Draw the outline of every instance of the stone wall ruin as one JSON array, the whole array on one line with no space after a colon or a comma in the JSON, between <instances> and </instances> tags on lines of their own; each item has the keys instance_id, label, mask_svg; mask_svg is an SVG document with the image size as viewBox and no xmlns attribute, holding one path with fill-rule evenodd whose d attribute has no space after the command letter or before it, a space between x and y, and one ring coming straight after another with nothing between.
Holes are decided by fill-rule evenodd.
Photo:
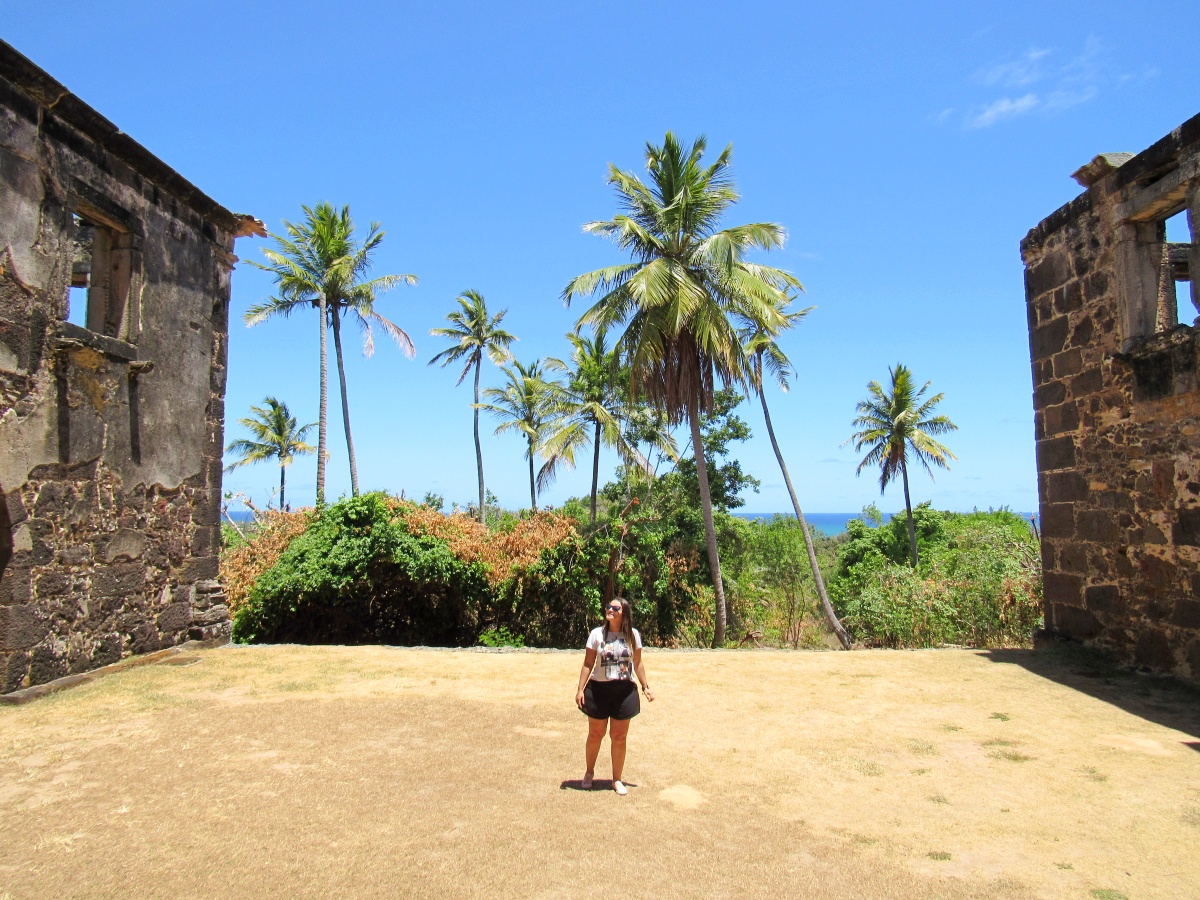
<instances>
[{"instance_id":1,"label":"stone wall ruin","mask_svg":"<svg viewBox=\"0 0 1200 900\"><path fill-rule=\"evenodd\" d=\"M1034 391L1046 630L1105 648L1134 665L1200 681L1200 317L1200 181L1200 118L1196 116L1140 154L1101 154L1074 175L1087 190L1039 224L1022 242ZM1166 221L1186 211L1189 241L1168 242Z\"/></svg>"},{"instance_id":2,"label":"stone wall ruin","mask_svg":"<svg viewBox=\"0 0 1200 900\"><path fill-rule=\"evenodd\" d=\"M0 42L0 692L13 690L187 640L226 638L230 622L217 576L228 304L235 237L263 233L259 223L219 206L4 42Z\"/></svg>"}]
</instances>

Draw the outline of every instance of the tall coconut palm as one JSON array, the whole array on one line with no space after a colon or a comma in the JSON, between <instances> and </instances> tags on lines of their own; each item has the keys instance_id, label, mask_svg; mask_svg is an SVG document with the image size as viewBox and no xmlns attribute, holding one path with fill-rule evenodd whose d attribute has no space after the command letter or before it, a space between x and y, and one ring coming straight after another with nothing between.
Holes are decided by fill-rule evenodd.
<instances>
[{"instance_id":1,"label":"tall coconut palm","mask_svg":"<svg viewBox=\"0 0 1200 900\"><path fill-rule=\"evenodd\" d=\"M285 494L287 468L293 461L295 456L311 454L316 449L303 440L316 423L312 423L297 428L297 419L291 415L286 404L268 395L262 407L251 406L252 417L241 418L237 422L251 433L252 438L241 439L230 442L225 449L227 453L238 454L242 457L225 467L227 472L243 466L278 458L280 469L279 509L287 510Z\"/></svg>"},{"instance_id":2,"label":"tall coconut palm","mask_svg":"<svg viewBox=\"0 0 1200 900\"><path fill-rule=\"evenodd\" d=\"M601 331L590 337L572 332L566 335L573 348L569 362L550 357L546 368L567 374L567 382L555 391L557 405L562 417L560 426L546 441L547 462L538 478L542 488L552 481L560 468L574 468L576 454L591 445L593 452L590 503L590 521L596 522L599 458L602 445L615 448L624 460L637 462L645 468L646 462L637 449L625 436L623 427L629 402L626 375L622 370L618 351L609 348L605 332Z\"/></svg>"},{"instance_id":3,"label":"tall coconut palm","mask_svg":"<svg viewBox=\"0 0 1200 900\"><path fill-rule=\"evenodd\" d=\"M829 599L816 554L814 544L774 431L765 393L763 379L764 370L769 371L784 392L788 391L793 371L791 363L771 334L757 326L746 342L746 352L752 363L753 386L760 399L767 431L780 468L801 530L816 588L826 619L844 648L849 649L853 642L839 619ZM812 307L789 312L781 305L785 327L790 328L797 324L811 311Z\"/></svg>"},{"instance_id":4,"label":"tall coconut palm","mask_svg":"<svg viewBox=\"0 0 1200 900\"><path fill-rule=\"evenodd\" d=\"M577 296L601 294L579 323L600 331L624 324L618 345L630 368L631 392L640 393L663 412L672 426L688 421L697 468L709 563L713 580L715 612L714 646L725 641L726 608L700 424L702 415L711 408L715 381L746 386L751 371L738 334L738 323L759 322L773 332L782 326L775 304L781 291L799 290L799 280L782 270L745 261L747 251L782 247L786 235L781 225L763 222L720 229L721 217L739 198L730 176L731 144L708 166L701 164L707 141L701 136L687 148L669 131L661 146L646 145L649 183L610 164L608 182L614 186L622 212L609 220L585 224L586 232L612 238L634 261L577 276L562 292L567 303Z\"/></svg>"},{"instance_id":5,"label":"tall coconut palm","mask_svg":"<svg viewBox=\"0 0 1200 900\"><path fill-rule=\"evenodd\" d=\"M345 435L350 468L352 495L359 492L356 456L353 443L341 335L342 321L348 316L356 320L364 332L363 354L369 358L374 352L374 327L380 327L410 359L416 353L408 333L374 309L378 294L401 283L417 284L417 277L409 274L386 275L364 280L372 265L371 254L386 236L378 223L372 223L364 240L357 240L348 205L338 210L324 201L313 208L304 205L305 220L298 224L284 221L286 236L271 234L277 248L263 250L269 264L250 263L275 276L279 294L249 308L243 319L252 326L274 316L286 317L296 310L308 307L317 308L321 322L321 400L319 420L318 503L323 502L326 433L327 357L325 350L325 328L332 328L339 379Z\"/></svg>"},{"instance_id":6,"label":"tall coconut palm","mask_svg":"<svg viewBox=\"0 0 1200 900\"><path fill-rule=\"evenodd\" d=\"M452 346L437 354L429 361L430 365L438 363L442 366L465 359L466 363L455 384L460 385L468 373L474 368L474 437L477 461L480 522L486 524L484 472L479 431L480 389L480 374L482 358L486 354L495 365L502 365L512 358L508 347L517 337L498 327L508 310L502 310L493 317L488 314L485 298L476 290L466 290L457 298L460 308L447 315L450 327L431 329L431 335L449 339L454 342Z\"/></svg>"},{"instance_id":7,"label":"tall coconut palm","mask_svg":"<svg viewBox=\"0 0 1200 900\"><path fill-rule=\"evenodd\" d=\"M540 360L535 360L527 366L515 361L512 368L501 368L508 382L503 388L486 388L482 396L489 401L479 406L502 420L493 433L499 435L511 430L517 431L525 437L527 444L526 454L529 464L531 510L537 511L537 480L535 474L535 456L544 446L556 414L553 383L548 381Z\"/></svg>"},{"instance_id":8,"label":"tall coconut palm","mask_svg":"<svg viewBox=\"0 0 1200 900\"><path fill-rule=\"evenodd\" d=\"M946 415L933 415L934 409L945 397L941 392L922 402L922 397L932 384L929 380L917 391L910 370L901 364L889 369L890 387L886 390L875 380L868 383L869 397L856 405L858 415L851 424L860 428L846 443L854 442L856 453L867 447L868 452L858 465L856 475L869 466L879 465L881 494L897 474L902 478L913 567L918 566L918 551L909 490L908 467L911 458L919 462L932 477L931 463L945 469L949 468L947 460L956 458L952 452L932 437L958 429Z\"/></svg>"}]
</instances>

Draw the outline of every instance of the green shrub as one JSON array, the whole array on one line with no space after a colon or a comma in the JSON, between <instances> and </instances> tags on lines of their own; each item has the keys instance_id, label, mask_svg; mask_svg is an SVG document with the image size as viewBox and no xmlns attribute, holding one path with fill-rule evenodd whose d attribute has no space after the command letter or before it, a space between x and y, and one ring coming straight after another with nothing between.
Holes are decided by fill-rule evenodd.
<instances>
[{"instance_id":1,"label":"green shrub","mask_svg":"<svg viewBox=\"0 0 1200 900\"><path fill-rule=\"evenodd\" d=\"M221 549L226 550L238 547L246 543L246 539L228 522L222 522L220 525L221 543Z\"/></svg>"},{"instance_id":2,"label":"green shrub","mask_svg":"<svg viewBox=\"0 0 1200 900\"><path fill-rule=\"evenodd\" d=\"M738 541L725 541L722 546L722 563L726 576L733 581L726 595L730 605L730 617L738 631L758 634L758 642L784 647L812 649L825 646L826 627L800 525L793 516L776 515L769 521L742 521ZM831 539L809 527L823 574L831 571L843 540L842 535Z\"/></svg>"},{"instance_id":3,"label":"green shrub","mask_svg":"<svg viewBox=\"0 0 1200 900\"><path fill-rule=\"evenodd\" d=\"M480 562L465 563L455 557L443 539L410 534L401 518L394 517L387 498L381 494L369 494L341 501L323 510L304 533L294 539L275 565L260 576L250 590L248 602L234 614L233 639L250 642L293 641L315 643L388 643L469 646L475 642L479 612L489 593L486 566Z\"/></svg>"},{"instance_id":4,"label":"green shrub","mask_svg":"<svg viewBox=\"0 0 1200 900\"><path fill-rule=\"evenodd\" d=\"M520 635L512 634L505 625L497 628L486 628L479 633L478 643L482 646L494 648L503 647L524 647L524 638Z\"/></svg>"},{"instance_id":5,"label":"green shrub","mask_svg":"<svg viewBox=\"0 0 1200 900\"><path fill-rule=\"evenodd\" d=\"M850 522L849 539L839 558L837 573L829 585L832 600L856 641L872 646L915 647L955 644L991 646L1026 644L1041 615L1040 555L1037 541L1026 521L1010 511L962 514L934 512L923 505L913 512L917 523L920 566L914 570L908 560L907 521L899 514L887 524L874 529L859 521Z\"/></svg>"},{"instance_id":6,"label":"green shrub","mask_svg":"<svg viewBox=\"0 0 1200 900\"><path fill-rule=\"evenodd\" d=\"M610 576L614 595L627 597L633 607L635 624L648 642L670 642L695 619L695 562L663 548L663 537L651 524L606 520L583 532L564 517L543 513L523 518L502 516L492 529L379 494L368 494L326 507L250 585L245 602L234 612L233 635L242 642L375 643L463 646L502 640L520 640L522 646L581 647L589 630L602 619L600 608Z\"/></svg>"}]
</instances>

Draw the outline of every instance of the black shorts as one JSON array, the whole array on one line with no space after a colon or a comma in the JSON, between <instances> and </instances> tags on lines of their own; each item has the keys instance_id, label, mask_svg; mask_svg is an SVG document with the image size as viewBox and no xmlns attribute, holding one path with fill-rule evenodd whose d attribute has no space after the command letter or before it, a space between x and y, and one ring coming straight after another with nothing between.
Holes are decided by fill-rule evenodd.
<instances>
[{"instance_id":1,"label":"black shorts","mask_svg":"<svg viewBox=\"0 0 1200 900\"><path fill-rule=\"evenodd\" d=\"M584 711L591 718L625 720L631 719L640 712L640 700L637 687L632 680L597 681L589 679L584 691Z\"/></svg>"}]
</instances>

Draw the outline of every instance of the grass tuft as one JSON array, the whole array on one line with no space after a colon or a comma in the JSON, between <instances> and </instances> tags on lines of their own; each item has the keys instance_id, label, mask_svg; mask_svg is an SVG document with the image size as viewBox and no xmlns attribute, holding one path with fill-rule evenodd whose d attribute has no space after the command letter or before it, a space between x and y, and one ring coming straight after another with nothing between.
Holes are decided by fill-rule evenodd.
<instances>
[{"instance_id":1,"label":"grass tuft","mask_svg":"<svg viewBox=\"0 0 1200 900\"><path fill-rule=\"evenodd\" d=\"M860 774L870 777L878 777L884 775L884 770L882 766L876 763L867 760L857 759L851 759L851 767Z\"/></svg>"},{"instance_id":2,"label":"grass tuft","mask_svg":"<svg viewBox=\"0 0 1200 900\"><path fill-rule=\"evenodd\" d=\"M1001 721L1006 722L1010 720L1010 716L1004 713L1000 712L993 712L990 717L992 719Z\"/></svg>"},{"instance_id":3,"label":"grass tuft","mask_svg":"<svg viewBox=\"0 0 1200 900\"><path fill-rule=\"evenodd\" d=\"M949 861L952 857L950 853L942 851L934 851L927 854L928 858L940 861Z\"/></svg>"},{"instance_id":4,"label":"grass tuft","mask_svg":"<svg viewBox=\"0 0 1200 900\"><path fill-rule=\"evenodd\" d=\"M1015 751L1009 750L998 750L987 754L992 758L1001 759L1013 762L1027 762L1036 759L1035 757Z\"/></svg>"}]
</instances>

